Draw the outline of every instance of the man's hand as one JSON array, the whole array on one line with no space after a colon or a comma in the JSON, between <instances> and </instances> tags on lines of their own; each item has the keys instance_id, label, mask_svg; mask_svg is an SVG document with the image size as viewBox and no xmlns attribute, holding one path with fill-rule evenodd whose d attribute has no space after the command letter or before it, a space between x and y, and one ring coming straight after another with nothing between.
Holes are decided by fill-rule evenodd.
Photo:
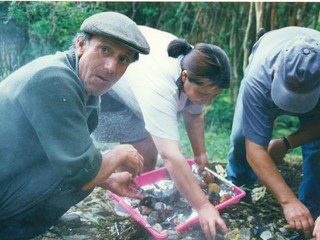
<instances>
[{"instance_id":1,"label":"man's hand","mask_svg":"<svg viewBox=\"0 0 320 240\"><path fill-rule=\"evenodd\" d=\"M99 185L101 187L105 189L107 189L116 194L119 196L126 197L134 198L138 199L142 199L142 195L141 195L136 191L137 186L132 175L128 172L119 172L117 173L113 173L106 181Z\"/></svg>"},{"instance_id":2,"label":"man's hand","mask_svg":"<svg viewBox=\"0 0 320 240\"><path fill-rule=\"evenodd\" d=\"M320 240L320 216L316 219L315 226L313 232L313 236L315 239L316 240Z\"/></svg>"},{"instance_id":3,"label":"man's hand","mask_svg":"<svg viewBox=\"0 0 320 240\"><path fill-rule=\"evenodd\" d=\"M117 170L130 172L133 176L134 177L138 175L143 172L143 166L144 160L142 156L139 153L132 145L126 144L121 144L116 146L108 153L113 154L113 158L118 158L122 160L118 165Z\"/></svg>"},{"instance_id":4,"label":"man's hand","mask_svg":"<svg viewBox=\"0 0 320 240\"><path fill-rule=\"evenodd\" d=\"M208 162L207 155L206 153L203 154L198 156L194 156L195 160L195 162L199 165L199 169L198 170L200 174L204 169L204 168L208 166Z\"/></svg>"},{"instance_id":5,"label":"man's hand","mask_svg":"<svg viewBox=\"0 0 320 240\"><path fill-rule=\"evenodd\" d=\"M102 153L102 162L98 173L96 177L90 182L86 184L82 187L83 190L87 190L96 186L103 185L114 172L119 170L123 171L127 171L133 175L134 177L140 174L143 170L143 165L144 159L132 145L126 144L118 145L109 151Z\"/></svg>"},{"instance_id":6,"label":"man's hand","mask_svg":"<svg viewBox=\"0 0 320 240\"><path fill-rule=\"evenodd\" d=\"M286 147L281 139L274 139L276 140L271 140L268 146L268 152L270 156L275 163L276 165L280 164L283 160L287 152L287 148Z\"/></svg>"},{"instance_id":7,"label":"man's hand","mask_svg":"<svg viewBox=\"0 0 320 240\"><path fill-rule=\"evenodd\" d=\"M306 237L310 237L311 235L314 224L312 217L308 209L298 200L296 196L289 187L284 180L276 166L273 161L270 157L268 152L266 148L246 139L246 143L247 157L249 163L264 184L272 193L282 207L284 215L288 223L292 228L297 229L303 230Z\"/></svg>"},{"instance_id":8,"label":"man's hand","mask_svg":"<svg viewBox=\"0 0 320 240\"><path fill-rule=\"evenodd\" d=\"M306 238L307 238L311 237L313 226L314 228L314 222L312 217L308 209L297 199L289 203L282 205L284 213L284 215L291 228L293 228L299 230L303 230Z\"/></svg>"},{"instance_id":9,"label":"man's hand","mask_svg":"<svg viewBox=\"0 0 320 240\"><path fill-rule=\"evenodd\" d=\"M225 233L228 231L227 227L224 222L219 213L218 210L216 210L212 204L208 203L209 204L206 204L198 210L200 225L205 235L207 240L211 240L215 239L217 232L217 227Z\"/></svg>"}]
</instances>

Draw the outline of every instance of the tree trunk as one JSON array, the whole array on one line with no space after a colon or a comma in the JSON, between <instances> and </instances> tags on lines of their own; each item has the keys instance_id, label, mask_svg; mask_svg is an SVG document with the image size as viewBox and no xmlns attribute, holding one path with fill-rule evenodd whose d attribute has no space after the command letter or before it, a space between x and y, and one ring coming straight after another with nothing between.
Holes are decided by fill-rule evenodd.
<instances>
[{"instance_id":1,"label":"tree trunk","mask_svg":"<svg viewBox=\"0 0 320 240\"><path fill-rule=\"evenodd\" d=\"M199 21L199 17L201 16L202 8L201 6L198 10L194 19L190 33L191 34L195 33L194 32L194 30L198 21Z\"/></svg>"},{"instance_id":2,"label":"tree trunk","mask_svg":"<svg viewBox=\"0 0 320 240\"><path fill-rule=\"evenodd\" d=\"M316 29L317 29L318 24L319 20L319 15L320 13L319 8L315 17L314 24L313 28Z\"/></svg>"},{"instance_id":3,"label":"tree trunk","mask_svg":"<svg viewBox=\"0 0 320 240\"><path fill-rule=\"evenodd\" d=\"M232 79L230 88L230 98L232 103L236 103L237 96L238 90L238 82L239 80L237 66L238 58L237 53L238 51L236 50L234 51L232 51L232 55L231 58L232 62L230 62L231 67L232 71ZM235 29L236 21L237 17L235 11L233 11L232 10L231 31L229 42L229 49L237 49L237 42L236 38L237 34Z\"/></svg>"},{"instance_id":4,"label":"tree trunk","mask_svg":"<svg viewBox=\"0 0 320 240\"><path fill-rule=\"evenodd\" d=\"M297 18L297 14L300 4L299 2L296 2L294 8L293 12L291 16L290 22L290 26L294 26L296 24Z\"/></svg>"},{"instance_id":5,"label":"tree trunk","mask_svg":"<svg viewBox=\"0 0 320 240\"><path fill-rule=\"evenodd\" d=\"M160 10L157 23L156 26L157 29L160 29L160 26L164 16L165 10L166 12L165 7L163 3L158 3L160 4L159 8Z\"/></svg>"},{"instance_id":6,"label":"tree trunk","mask_svg":"<svg viewBox=\"0 0 320 240\"><path fill-rule=\"evenodd\" d=\"M262 27L263 29L263 25L264 9L264 2L255 2L256 21L256 34Z\"/></svg>"},{"instance_id":7,"label":"tree trunk","mask_svg":"<svg viewBox=\"0 0 320 240\"><path fill-rule=\"evenodd\" d=\"M180 27L179 29L179 33L183 32L184 20L185 17L188 9L189 4L187 3L186 2L182 13L181 12L181 16L179 18L179 23Z\"/></svg>"},{"instance_id":8,"label":"tree trunk","mask_svg":"<svg viewBox=\"0 0 320 240\"><path fill-rule=\"evenodd\" d=\"M132 2L131 7L132 5L132 12L131 19L135 19L136 14L137 10L137 3L136 2Z\"/></svg>"},{"instance_id":9,"label":"tree trunk","mask_svg":"<svg viewBox=\"0 0 320 240\"><path fill-rule=\"evenodd\" d=\"M250 6L248 20L247 26L245 31L245 35L243 41L242 46L244 54L243 57L243 72L244 72L247 66L248 62L248 58L250 51L250 46L248 44L249 37L251 25L252 25L253 11L254 2L250 2Z\"/></svg>"},{"instance_id":10,"label":"tree trunk","mask_svg":"<svg viewBox=\"0 0 320 240\"><path fill-rule=\"evenodd\" d=\"M277 3L275 2L270 3L272 4L271 7L272 5L271 13L270 26L270 30L274 30L275 28L276 13L277 7Z\"/></svg>"},{"instance_id":11,"label":"tree trunk","mask_svg":"<svg viewBox=\"0 0 320 240\"><path fill-rule=\"evenodd\" d=\"M301 26L301 24L303 20L305 12L306 4L307 3L303 2L301 4L301 10L299 14L299 18L297 24L297 26ZM319 10L318 13L319 15Z\"/></svg>"}]
</instances>

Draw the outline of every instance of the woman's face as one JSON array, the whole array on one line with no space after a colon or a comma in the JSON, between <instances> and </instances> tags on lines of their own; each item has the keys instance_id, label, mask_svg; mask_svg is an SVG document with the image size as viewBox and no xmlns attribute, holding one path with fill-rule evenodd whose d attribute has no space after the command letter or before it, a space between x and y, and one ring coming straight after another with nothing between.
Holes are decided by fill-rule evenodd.
<instances>
[{"instance_id":1,"label":"woman's face","mask_svg":"<svg viewBox=\"0 0 320 240\"><path fill-rule=\"evenodd\" d=\"M210 105L212 100L218 95L222 92L223 89L221 88L216 87L200 86L190 82L188 78L187 73L182 73L183 89L183 90L187 96L193 103L201 105L201 104Z\"/></svg>"}]
</instances>

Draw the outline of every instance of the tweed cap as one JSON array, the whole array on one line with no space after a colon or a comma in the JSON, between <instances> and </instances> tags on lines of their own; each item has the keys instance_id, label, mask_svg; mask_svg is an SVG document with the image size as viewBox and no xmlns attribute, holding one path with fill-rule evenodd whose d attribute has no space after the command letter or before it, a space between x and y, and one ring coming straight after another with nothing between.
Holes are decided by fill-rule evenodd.
<instances>
[{"instance_id":1,"label":"tweed cap","mask_svg":"<svg viewBox=\"0 0 320 240\"><path fill-rule=\"evenodd\" d=\"M103 12L90 16L89 18L85 19L80 28L81 31L96 35L100 35L113 38L118 41L139 53L145 54L149 54L150 48L145 38L139 29L136 23L128 17L122 14L115 12Z\"/></svg>"},{"instance_id":2,"label":"tweed cap","mask_svg":"<svg viewBox=\"0 0 320 240\"><path fill-rule=\"evenodd\" d=\"M280 108L286 111L294 113L305 113L313 109L319 101L320 93L320 43L319 39L307 37L298 37L288 42L280 52L271 89L271 97L275 104Z\"/></svg>"}]
</instances>

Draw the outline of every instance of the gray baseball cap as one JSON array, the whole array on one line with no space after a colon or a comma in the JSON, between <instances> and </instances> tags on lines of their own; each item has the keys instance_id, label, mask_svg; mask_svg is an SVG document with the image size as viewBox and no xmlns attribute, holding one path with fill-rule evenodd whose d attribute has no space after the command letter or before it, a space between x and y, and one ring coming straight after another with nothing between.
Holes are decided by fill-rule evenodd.
<instances>
[{"instance_id":1,"label":"gray baseball cap","mask_svg":"<svg viewBox=\"0 0 320 240\"><path fill-rule=\"evenodd\" d=\"M113 38L117 40L135 51L139 53L145 54L149 54L150 48L148 43L135 22L128 17L122 14L115 12L103 12L101 13L95 14L84 20L80 28L81 31L96 35L100 35Z\"/></svg>"},{"instance_id":2,"label":"gray baseball cap","mask_svg":"<svg viewBox=\"0 0 320 240\"><path fill-rule=\"evenodd\" d=\"M280 53L277 62L275 69L275 73L271 89L271 97L275 104L280 108L286 111L294 113L305 113L313 109L319 101L320 93L320 39L318 39L307 37L300 37L294 39L287 43Z\"/></svg>"}]
</instances>

